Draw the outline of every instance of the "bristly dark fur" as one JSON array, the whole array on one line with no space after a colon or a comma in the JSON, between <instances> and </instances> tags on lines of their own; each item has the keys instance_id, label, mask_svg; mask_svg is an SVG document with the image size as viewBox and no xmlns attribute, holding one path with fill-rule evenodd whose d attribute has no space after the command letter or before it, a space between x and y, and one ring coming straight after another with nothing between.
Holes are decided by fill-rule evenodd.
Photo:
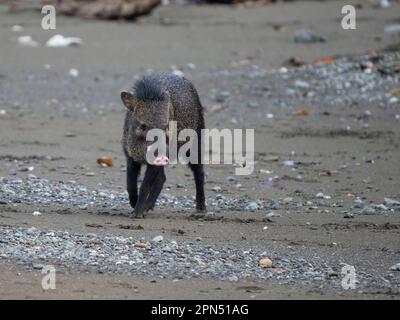
<instances>
[{"instance_id":1,"label":"bristly dark fur","mask_svg":"<svg viewBox=\"0 0 400 320\"><path fill-rule=\"evenodd\" d=\"M155 77L153 77L146 76L136 82L134 86L135 95L139 100L144 101L161 101L165 100L165 94L160 82L153 78Z\"/></svg>"}]
</instances>

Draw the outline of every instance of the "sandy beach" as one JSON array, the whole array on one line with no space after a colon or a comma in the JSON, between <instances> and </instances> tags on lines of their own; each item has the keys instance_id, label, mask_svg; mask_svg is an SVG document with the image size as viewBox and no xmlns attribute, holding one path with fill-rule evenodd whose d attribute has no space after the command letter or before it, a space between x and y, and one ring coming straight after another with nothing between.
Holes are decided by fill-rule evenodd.
<instances>
[{"instance_id":1,"label":"sandy beach","mask_svg":"<svg viewBox=\"0 0 400 320\"><path fill-rule=\"evenodd\" d=\"M85 20L60 16L55 31L45 31L40 28L41 14L33 11L10 14L5 6L0 7L0 175L0 299L93 299L399 299L400 272L394 266L400 263L400 172L399 168L400 108L400 73L392 68L400 59L399 51L383 51L399 41L398 33L384 33L385 26L398 23L399 2L393 1L391 9L375 9L366 2L357 11L357 30L343 30L340 25L342 5L355 1L296 1L249 8L226 6L163 6L134 22ZM189 168L180 165L167 167L167 180L156 208L143 219L135 219L127 199L125 159L121 146L122 127L125 110L120 100L120 91L131 87L136 79L148 72L173 72L178 70L195 84L205 111L206 127L211 128L253 128L255 132L255 168L251 176L235 176L235 166L226 164L205 166L208 214L196 214L194 207L194 182ZM44 45L54 33L83 38L82 47L49 48ZM41 268L53 264L57 270L57 289L43 291ZM296 30L310 30L325 38L327 42L304 44L293 41ZM342 268L346 265L354 266L356 281L353 289L344 289ZM17 38L27 34L40 44L37 48L18 45ZM113 167L101 167L95 161L102 156L112 157ZM306 63L302 66L289 66L285 63L293 57ZM272 259L272 269L258 265L261 258ZM335 58L325 64L312 63L324 57ZM146 243L149 249L137 249L136 243ZM23 31L12 32L13 25L22 25ZM78 70L79 76L71 76L71 69Z\"/></svg>"}]
</instances>

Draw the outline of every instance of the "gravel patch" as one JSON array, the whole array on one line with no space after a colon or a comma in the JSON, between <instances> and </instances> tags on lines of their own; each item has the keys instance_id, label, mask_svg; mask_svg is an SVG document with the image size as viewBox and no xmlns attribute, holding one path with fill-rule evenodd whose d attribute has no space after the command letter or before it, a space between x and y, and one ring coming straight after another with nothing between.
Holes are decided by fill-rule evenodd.
<instances>
[{"instance_id":1,"label":"gravel patch","mask_svg":"<svg viewBox=\"0 0 400 320\"><path fill-rule=\"evenodd\" d=\"M130 209L127 191L121 192L105 189L99 189L93 190L74 181L52 181L48 179L43 179L32 176L24 179L13 179L0 177L0 204L16 204L20 203L29 204L33 204L38 207L60 206L77 207L81 209L91 208ZM260 200L256 201L244 198L235 198L224 196L219 194L215 196L207 198L208 205L210 210L225 210L248 211L260 210L265 208L269 208L274 205L274 201L264 201ZM162 193L157 201L157 206L163 208L173 208L182 209L195 208L195 200L194 196L172 196Z\"/></svg>"},{"instance_id":2,"label":"gravel patch","mask_svg":"<svg viewBox=\"0 0 400 320\"><path fill-rule=\"evenodd\" d=\"M39 230L33 227L0 227L0 261L16 261L30 268L41 269L45 265L52 264L64 266L71 268L88 268L101 273L124 273L157 277L174 278L207 277L234 282L243 279L259 281L270 279L275 280L282 284L300 284L308 286L327 287L341 289L340 265L332 263L312 254L306 256L288 254L284 256L280 253L264 248L252 248L245 250L229 246L220 247L212 245L206 245L197 240L180 242L159 237L151 239L128 237L70 233L65 231L49 230ZM357 270L357 282L359 287L367 286L382 287L394 285L390 280L383 281L381 275L370 275ZM269 258L272 262L272 267L265 267L261 262Z\"/></svg>"}]
</instances>

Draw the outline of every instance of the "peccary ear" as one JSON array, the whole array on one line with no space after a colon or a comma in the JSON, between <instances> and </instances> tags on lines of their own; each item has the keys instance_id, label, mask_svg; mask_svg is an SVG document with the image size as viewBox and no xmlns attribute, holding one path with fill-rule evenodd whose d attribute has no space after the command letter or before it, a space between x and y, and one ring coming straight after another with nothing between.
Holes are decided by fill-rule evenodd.
<instances>
[{"instance_id":1,"label":"peccary ear","mask_svg":"<svg viewBox=\"0 0 400 320\"><path fill-rule=\"evenodd\" d=\"M126 107L133 112L136 107L137 107L138 103L138 99L130 92L126 91L122 91L121 94L121 99Z\"/></svg>"}]
</instances>

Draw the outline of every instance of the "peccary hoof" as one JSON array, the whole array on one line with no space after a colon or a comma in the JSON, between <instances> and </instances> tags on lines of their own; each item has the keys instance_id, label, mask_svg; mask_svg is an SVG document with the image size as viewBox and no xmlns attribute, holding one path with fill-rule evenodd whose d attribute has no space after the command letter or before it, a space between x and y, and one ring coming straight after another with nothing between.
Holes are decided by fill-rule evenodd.
<instances>
[{"instance_id":1,"label":"peccary hoof","mask_svg":"<svg viewBox=\"0 0 400 320\"><path fill-rule=\"evenodd\" d=\"M207 211L207 209L205 205L196 205L196 212L202 213L206 213Z\"/></svg>"},{"instance_id":2,"label":"peccary hoof","mask_svg":"<svg viewBox=\"0 0 400 320\"><path fill-rule=\"evenodd\" d=\"M145 218L146 212L145 210L139 209L139 210L135 208L134 212L135 218Z\"/></svg>"}]
</instances>

